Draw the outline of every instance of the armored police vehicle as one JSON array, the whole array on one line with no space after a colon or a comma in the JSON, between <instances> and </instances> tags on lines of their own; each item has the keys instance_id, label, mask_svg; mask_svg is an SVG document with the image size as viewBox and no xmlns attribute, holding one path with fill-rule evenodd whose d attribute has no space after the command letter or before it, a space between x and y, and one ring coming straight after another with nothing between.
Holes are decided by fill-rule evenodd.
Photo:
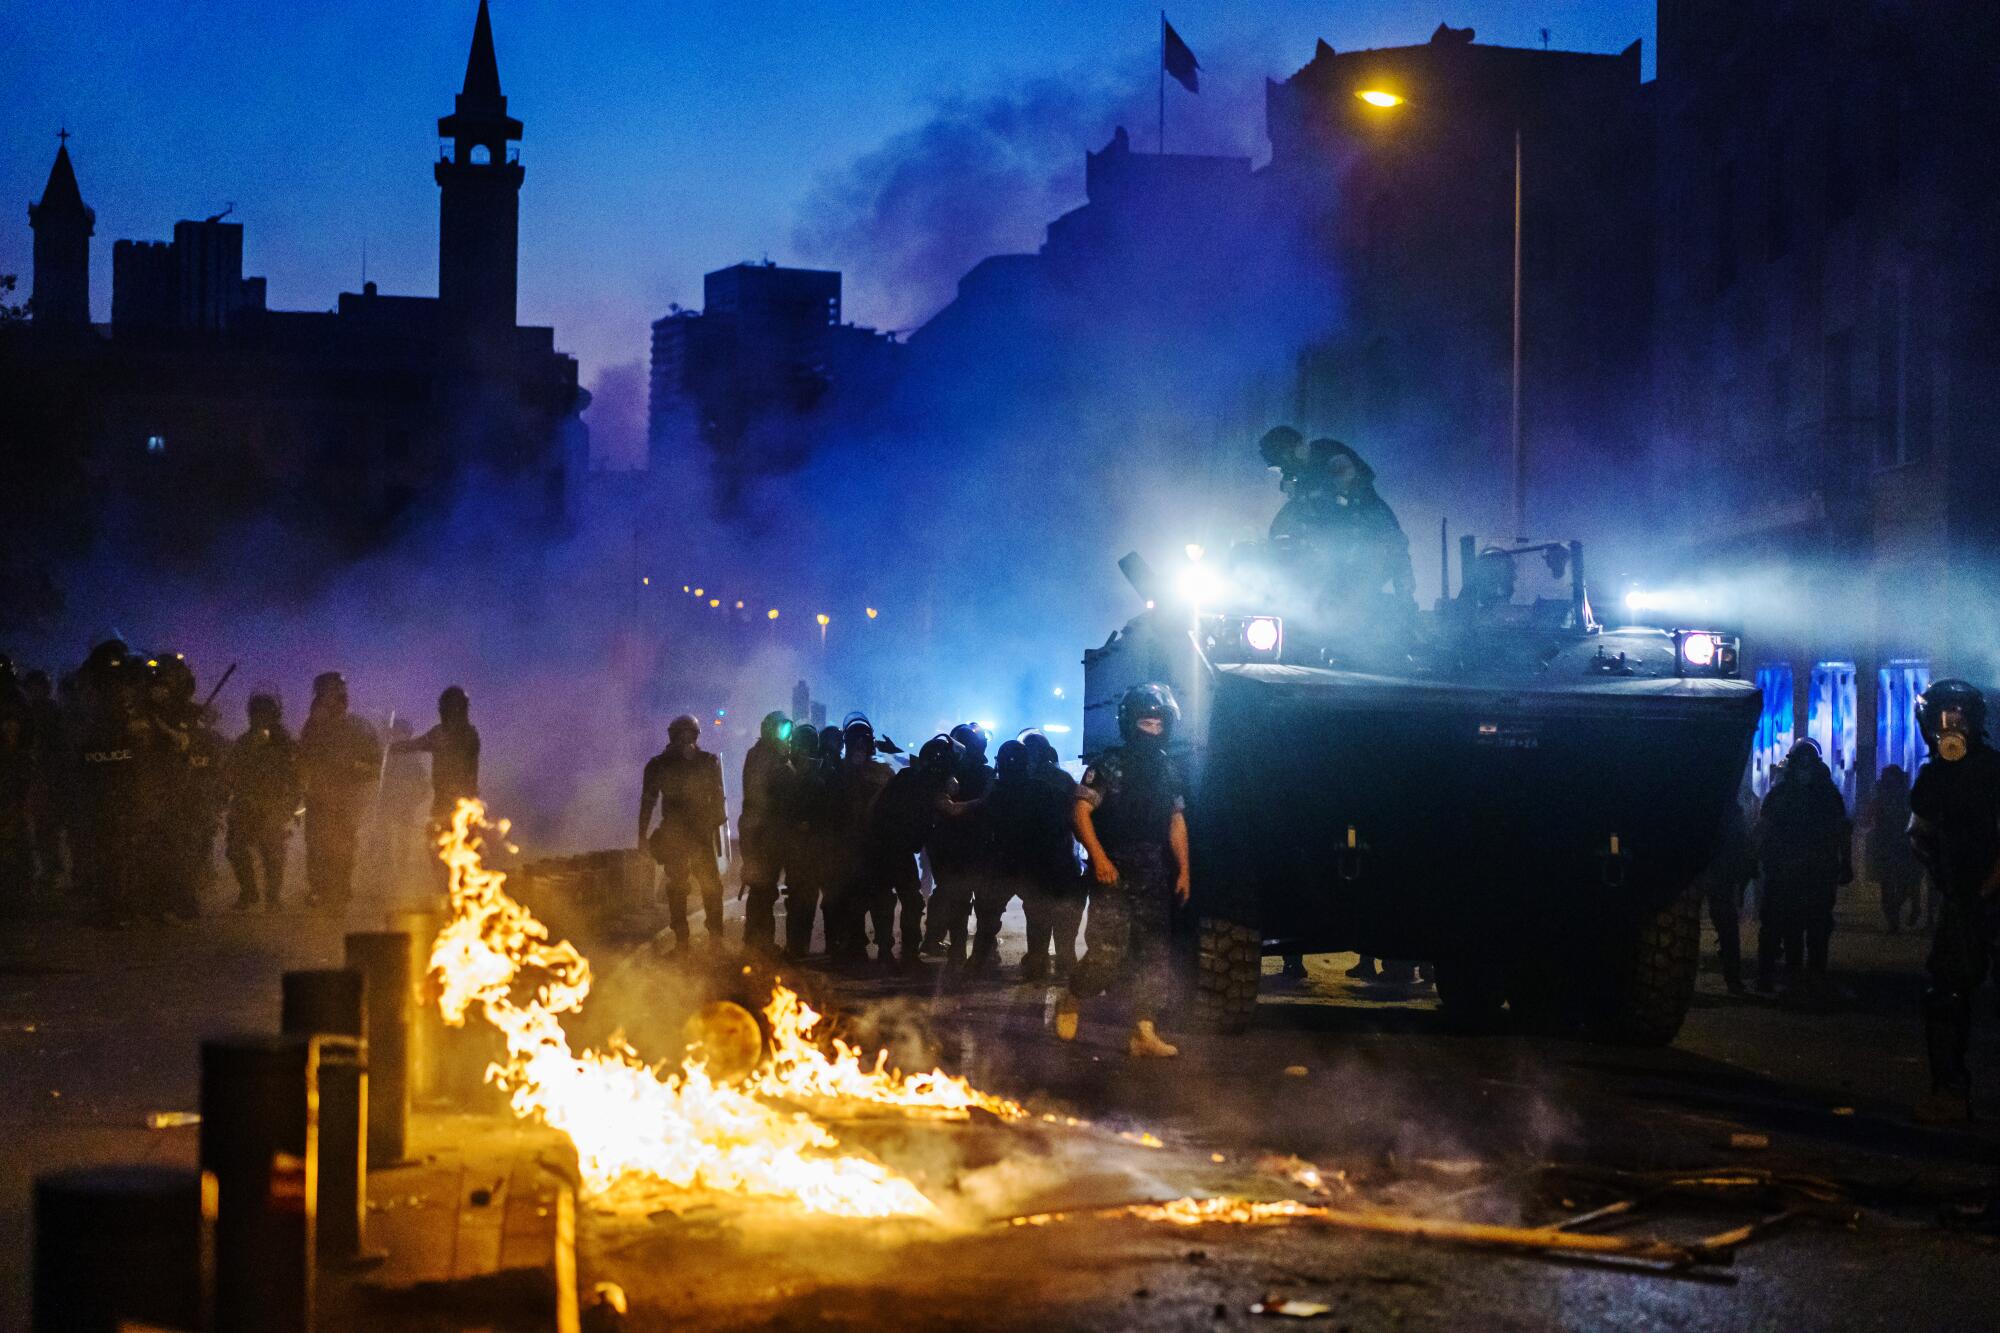
<instances>
[{"instance_id":1,"label":"armored police vehicle","mask_svg":"<svg viewBox=\"0 0 2000 1333\"><path fill-rule=\"evenodd\" d=\"M1691 1001L1699 942L1697 878L1715 853L1726 804L1736 798L1761 704L1757 686L1738 678L1739 640L1710 626L1604 628L1593 615L1579 542L1476 549L1469 537L1459 542L1460 590L1426 612L1377 594L1335 599L1285 576L1298 565L1270 543L1236 550L1228 560L1181 571L1192 586L1180 597L1135 555L1120 563L1148 608L1086 657L1085 757L1117 742L1116 703L1129 686L1153 679L1171 684L1183 709L1176 747L1188 769L1194 891L1185 924L1197 1011L1208 1024L1231 1031L1251 1019L1264 955L1341 951L1431 962L1445 1015L1471 1028L1517 1019L1648 1044L1672 1041ZM1516 573L1545 565L1554 596L1516 598Z\"/></svg>"}]
</instances>

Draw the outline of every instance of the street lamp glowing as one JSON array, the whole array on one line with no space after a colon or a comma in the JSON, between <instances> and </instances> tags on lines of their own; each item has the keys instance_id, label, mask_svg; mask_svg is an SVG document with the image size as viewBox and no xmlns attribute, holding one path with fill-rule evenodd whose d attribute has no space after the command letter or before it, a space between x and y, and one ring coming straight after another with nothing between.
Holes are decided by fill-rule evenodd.
<instances>
[{"instance_id":1,"label":"street lamp glowing","mask_svg":"<svg viewBox=\"0 0 2000 1333\"><path fill-rule=\"evenodd\" d=\"M1394 108L1404 104L1406 99L1398 94L1380 89L1366 89L1355 93L1359 99L1372 106L1383 109Z\"/></svg>"},{"instance_id":2,"label":"street lamp glowing","mask_svg":"<svg viewBox=\"0 0 2000 1333\"><path fill-rule=\"evenodd\" d=\"M693 590L693 595L697 597L702 597L706 591L702 588L698 587Z\"/></svg>"},{"instance_id":3,"label":"street lamp glowing","mask_svg":"<svg viewBox=\"0 0 2000 1333\"><path fill-rule=\"evenodd\" d=\"M721 599L713 598L708 599L708 605L712 608L719 608Z\"/></svg>"},{"instance_id":4,"label":"street lamp glowing","mask_svg":"<svg viewBox=\"0 0 2000 1333\"><path fill-rule=\"evenodd\" d=\"M816 614L816 623L822 627L827 626L830 622L829 614L823 613Z\"/></svg>"},{"instance_id":5,"label":"street lamp glowing","mask_svg":"<svg viewBox=\"0 0 2000 1333\"><path fill-rule=\"evenodd\" d=\"M865 611L867 618L871 620L878 618L878 609L869 606Z\"/></svg>"},{"instance_id":6,"label":"street lamp glowing","mask_svg":"<svg viewBox=\"0 0 2000 1333\"><path fill-rule=\"evenodd\" d=\"M772 608L767 611L767 619L773 621L779 618L780 613L777 608Z\"/></svg>"}]
</instances>

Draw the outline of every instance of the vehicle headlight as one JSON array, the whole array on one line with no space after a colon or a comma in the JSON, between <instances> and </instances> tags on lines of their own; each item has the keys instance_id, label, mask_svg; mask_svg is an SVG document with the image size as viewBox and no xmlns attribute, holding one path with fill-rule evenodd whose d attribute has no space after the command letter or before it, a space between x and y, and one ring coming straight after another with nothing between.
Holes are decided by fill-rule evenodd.
<instances>
[{"instance_id":1,"label":"vehicle headlight","mask_svg":"<svg viewBox=\"0 0 2000 1333\"><path fill-rule=\"evenodd\" d=\"M1740 641L1738 637L1705 630L1681 630L1674 634L1677 675L1691 677L1736 677L1739 669Z\"/></svg>"},{"instance_id":2,"label":"vehicle headlight","mask_svg":"<svg viewBox=\"0 0 2000 1333\"><path fill-rule=\"evenodd\" d=\"M1201 617L1198 627L1201 647L1209 660L1220 663L1275 662L1280 658L1283 644L1283 624L1280 618L1272 616L1237 616L1214 615Z\"/></svg>"}]
</instances>

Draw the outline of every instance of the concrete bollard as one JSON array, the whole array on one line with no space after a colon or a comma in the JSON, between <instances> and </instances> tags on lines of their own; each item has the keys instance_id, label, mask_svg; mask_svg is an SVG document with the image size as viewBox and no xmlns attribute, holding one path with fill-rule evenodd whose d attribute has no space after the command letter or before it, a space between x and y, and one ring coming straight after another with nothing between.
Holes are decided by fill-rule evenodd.
<instances>
[{"instance_id":1,"label":"concrete bollard","mask_svg":"<svg viewBox=\"0 0 2000 1333\"><path fill-rule=\"evenodd\" d=\"M314 1325L318 1123L317 1044L312 1038L284 1035L249 1035L207 1040L201 1044L200 1164L215 1197L215 1269L213 1329L218 1333L310 1333Z\"/></svg>"},{"instance_id":2,"label":"concrete bollard","mask_svg":"<svg viewBox=\"0 0 2000 1333\"><path fill-rule=\"evenodd\" d=\"M409 1037L411 998L411 938L402 932L349 933L345 939L347 967L361 971L366 979L367 1023L370 1073L366 1117L369 1161L375 1170L406 1162L409 1109Z\"/></svg>"},{"instance_id":3,"label":"concrete bollard","mask_svg":"<svg viewBox=\"0 0 2000 1333\"><path fill-rule=\"evenodd\" d=\"M207 1207L199 1171L147 1165L113 1165L65 1170L36 1178L34 1189L32 1328L36 1333L115 1333L129 1323L190 1330L204 1327L213 1206Z\"/></svg>"},{"instance_id":4,"label":"concrete bollard","mask_svg":"<svg viewBox=\"0 0 2000 1333\"><path fill-rule=\"evenodd\" d=\"M428 910L400 910L387 913L387 929L410 936L411 1016L409 1027L409 1094L412 1105L420 1104L440 1095L439 1055L444 1036L436 988L429 976L431 950L442 923L438 913Z\"/></svg>"},{"instance_id":5,"label":"concrete bollard","mask_svg":"<svg viewBox=\"0 0 2000 1333\"><path fill-rule=\"evenodd\" d=\"M354 969L288 971L282 975L281 1029L287 1034L317 1038L320 1105L317 1174L317 1252L319 1263L348 1263L362 1258L365 1248L367 1147L366 1138L368 1083L364 976Z\"/></svg>"}]
</instances>

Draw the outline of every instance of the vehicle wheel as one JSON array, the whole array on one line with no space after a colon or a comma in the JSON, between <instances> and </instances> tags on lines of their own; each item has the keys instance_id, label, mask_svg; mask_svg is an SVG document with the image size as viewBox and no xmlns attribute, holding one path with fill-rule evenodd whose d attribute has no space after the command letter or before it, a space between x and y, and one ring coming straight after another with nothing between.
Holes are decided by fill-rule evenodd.
<instances>
[{"instance_id":1,"label":"vehicle wheel","mask_svg":"<svg viewBox=\"0 0 2000 1333\"><path fill-rule=\"evenodd\" d=\"M1441 959L1433 965L1437 992L1446 1023L1455 1031L1477 1033L1497 1031L1502 1027L1502 1012L1506 997L1504 979L1499 969L1484 959Z\"/></svg>"},{"instance_id":2,"label":"vehicle wheel","mask_svg":"<svg viewBox=\"0 0 2000 1333\"><path fill-rule=\"evenodd\" d=\"M1249 1025L1254 1013L1261 974L1262 940L1258 930L1223 918L1203 916L1198 927L1194 997L1196 1021L1206 1030L1227 1033L1241 1032Z\"/></svg>"},{"instance_id":3,"label":"vehicle wheel","mask_svg":"<svg viewBox=\"0 0 2000 1333\"><path fill-rule=\"evenodd\" d=\"M1623 943L1623 961L1612 977L1607 1035L1615 1040L1644 1045L1666 1045L1676 1037L1691 1003L1699 960L1700 926L1700 897L1692 884L1661 909L1639 919Z\"/></svg>"}]
</instances>

